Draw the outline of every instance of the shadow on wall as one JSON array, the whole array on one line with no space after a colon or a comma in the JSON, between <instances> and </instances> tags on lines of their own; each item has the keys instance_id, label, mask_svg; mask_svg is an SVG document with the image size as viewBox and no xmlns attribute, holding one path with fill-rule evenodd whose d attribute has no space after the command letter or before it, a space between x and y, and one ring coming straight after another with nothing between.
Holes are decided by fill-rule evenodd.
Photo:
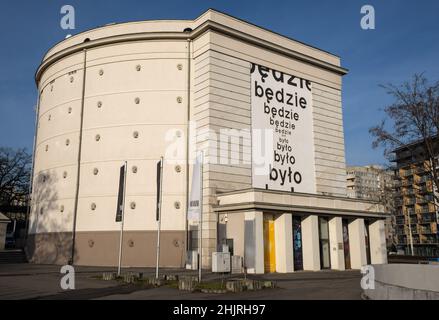
<instances>
[{"instance_id":1,"label":"shadow on wall","mask_svg":"<svg viewBox=\"0 0 439 320\"><path fill-rule=\"evenodd\" d=\"M25 251L29 261L38 264L52 264L63 265L68 264L71 257L72 243L72 231L64 232L71 229L73 218L73 208L69 209L61 203L56 188L58 181L57 173L54 170L41 173L34 179L34 185L33 190L27 242L26 243Z\"/></svg>"}]
</instances>

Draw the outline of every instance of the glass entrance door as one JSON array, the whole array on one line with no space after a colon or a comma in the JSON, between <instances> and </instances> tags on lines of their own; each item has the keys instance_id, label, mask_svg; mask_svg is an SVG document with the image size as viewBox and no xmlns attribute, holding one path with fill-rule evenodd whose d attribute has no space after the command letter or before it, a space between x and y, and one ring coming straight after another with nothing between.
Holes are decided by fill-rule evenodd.
<instances>
[{"instance_id":1,"label":"glass entrance door","mask_svg":"<svg viewBox=\"0 0 439 320\"><path fill-rule=\"evenodd\" d=\"M319 220L319 225L320 251L320 255L321 269L328 269L331 267L330 258L330 252L329 233L329 229L328 218L324 217L320 217Z\"/></svg>"},{"instance_id":2,"label":"glass entrance door","mask_svg":"<svg viewBox=\"0 0 439 320\"><path fill-rule=\"evenodd\" d=\"M342 221L343 235L344 251L345 265L345 269L351 269L350 253L349 236L349 227L348 229L349 222L347 219L343 219Z\"/></svg>"}]
</instances>

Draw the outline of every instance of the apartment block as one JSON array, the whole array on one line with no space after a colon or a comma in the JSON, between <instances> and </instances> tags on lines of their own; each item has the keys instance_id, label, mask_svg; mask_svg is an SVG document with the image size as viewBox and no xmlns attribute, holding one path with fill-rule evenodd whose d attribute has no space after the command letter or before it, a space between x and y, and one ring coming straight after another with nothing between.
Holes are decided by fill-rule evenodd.
<instances>
[{"instance_id":1,"label":"apartment block","mask_svg":"<svg viewBox=\"0 0 439 320\"><path fill-rule=\"evenodd\" d=\"M397 240L398 246L404 249L405 253L422 256L431 256L435 257L439 256L439 244L437 210L437 204L434 196L436 192L431 176L430 161L426 160L423 154L423 149L421 143L415 143L400 148L394 151L395 156L393 160L396 164L395 173L395 216Z\"/></svg>"},{"instance_id":2,"label":"apartment block","mask_svg":"<svg viewBox=\"0 0 439 320\"><path fill-rule=\"evenodd\" d=\"M384 206L386 212L390 213L394 212L394 200L393 196L394 184L394 171L378 165L368 165L366 166L347 166L347 197L355 199L361 199L377 201ZM385 230L387 246L389 248L396 244L395 223L395 215L391 215L386 218L385 225Z\"/></svg>"}]
</instances>

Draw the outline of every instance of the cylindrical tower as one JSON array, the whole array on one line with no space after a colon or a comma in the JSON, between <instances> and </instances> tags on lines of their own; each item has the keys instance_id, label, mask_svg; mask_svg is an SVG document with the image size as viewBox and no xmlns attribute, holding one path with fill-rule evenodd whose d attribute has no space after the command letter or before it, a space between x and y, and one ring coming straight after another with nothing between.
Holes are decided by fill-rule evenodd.
<instances>
[{"instance_id":1,"label":"cylindrical tower","mask_svg":"<svg viewBox=\"0 0 439 320\"><path fill-rule=\"evenodd\" d=\"M161 266L182 266L185 260L186 238L186 200L187 190L186 143L188 120L189 74L188 58L190 45L184 31L189 23L184 21L146 21L106 26L77 35L58 44L48 52L36 74L39 97L38 117L33 187L33 204L30 216L28 250L33 262L65 264L74 256L74 263L80 265L100 265L109 266L117 264L120 224L115 221L120 168L126 160L128 164L123 251L123 266L151 266L155 264L156 222L156 165L161 156L174 158L177 162L165 161L164 174ZM170 145L177 146L169 151Z\"/></svg>"}]
</instances>

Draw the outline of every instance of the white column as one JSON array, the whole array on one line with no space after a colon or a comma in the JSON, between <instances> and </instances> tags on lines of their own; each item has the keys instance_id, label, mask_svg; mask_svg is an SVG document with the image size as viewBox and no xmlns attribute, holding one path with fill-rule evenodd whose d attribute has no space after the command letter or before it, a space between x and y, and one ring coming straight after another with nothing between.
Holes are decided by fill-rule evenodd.
<instances>
[{"instance_id":1,"label":"white column","mask_svg":"<svg viewBox=\"0 0 439 320\"><path fill-rule=\"evenodd\" d=\"M286 273L294 271L293 258L293 249L292 226L292 214L283 214L275 219L275 244L276 266L276 272L281 273Z\"/></svg>"},{"instance_id":2,"label":"white column","mask_svg":"<svg viewBox=\"0 0 439 320\"><path fill-rule=\"evenodd\" d=\"M342 217L335 217L329 220L329 227L330 247L331 269L338 270L345 270L345 265L343 243Z\"/></svg>"},{"instance_id":3,"label":"white column","mask_svg":"<svg viewBox=\"0 0 439 320\"><path fill-rule=\"evenodd\" d=\"M264 274L264 252L263 229L263 212L259 211L254 211L250 212L245 212L245 221L252 221L254 226L254 230L253 239L251 239L253 248L254 256L254 267L248 269L246 272L256 274Z\"/></svg>"},{"instance_id":4,"label":"white column","mask_svg":"<svg viewBox=\"0 0 439 320\"><path fill-rule=\"evenodd\" d=\"M364 219L356 219L349 223L348 227L349 235L350 249L351 265L352 269L361 269L362 266L367 264L367 260L365 238L365 230Z\"/></svg>"},{"instance_id":5,"label":"white column","mask_svg":"<svg viewBox=\"0 0 439 320\"><path fill-rule=\"evenodd\" d=\"M385 232L385 220L377 220L369 225L369 230L371 258L371 264L387 264L387 250Z\"/></svg>"},{"instance_id":6,"label":"white column","mask_svg":"<svg viewBox=\"0 0 439 320\"><path fill-rule=\"evenodd\" d=\"M320 260L319 239L318 216L314 215L310 215L302 220L302 227L303 249L303 262L304 270L316 271L320 270Z\"/></svg>"}]
</instances>

